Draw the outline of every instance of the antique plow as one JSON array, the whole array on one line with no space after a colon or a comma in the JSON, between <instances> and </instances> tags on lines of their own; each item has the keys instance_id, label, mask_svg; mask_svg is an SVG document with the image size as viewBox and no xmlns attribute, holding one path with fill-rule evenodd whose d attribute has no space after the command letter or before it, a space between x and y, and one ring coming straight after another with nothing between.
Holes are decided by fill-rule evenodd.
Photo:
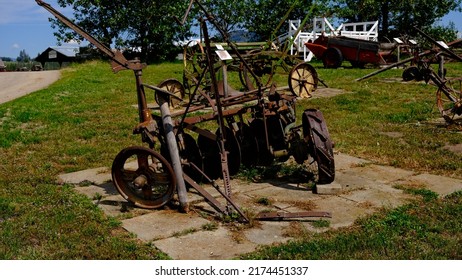
<instances>
[{"instance_id":1,"label":"antique plow","mask_svg":"<svg viewBox=\"0 0 462 280\"><path fill-rule=\"evenodd\" d=\"M137 60L127 61L120 52L111 50L41 0L35 0L38 4L48 10L66 25L81 35L103 52L113 61L112 68L115 73L126 69L134 71L137 89L139 117L139 123L134 130L150 148L134 146L124 149L115 157L112 168L113 183L124 198L139 207L154 209L161 207L172 200L174 194L178 194L180 210L187 212L189 208L187 189L194 188L217 212L229 215L236 211L244 222L249 220L233 199L231 189L231 176L237 173L241 165L252 166L262 166L269 165L276 161L285 161L292 156L298 164L305 166L313 164L317 167L317 184L324 184L332 182L335 176L333 146L322 113L318 110L308 109L303 112L301 125L296 125L295 104L296 96L281 94L273 87L263 85L256 74L241 55L237 55L243 66L248 68L248 72L257 82L257 89L245 92L227 92L227 80L217 80L215 63L209 38L206 21L216 25L221 30L214 19L197 0L192 0L186 15L194 2L206 16L201 22L205 39L205 71L211 78L210 94L203 94L207 104L193 104L194 94L202 94L195 91L183 110L170 112L172 101L182 99L174 91L174 82L169 81L159 87L142 83L142 69L146 66ZM302 213L265 213L256 217L263 219L274 219L308 217L331 217L329 212L304 212ZM159 112L151 112L147 105L145 88L153 90L155 99L159 106ZM202 187L201 182L211 184L225 200L225 206ZM215 132L205 129L201 124L213 121L218 127ZM219 178L223 179L223 188L214 181ZM209 113L194 114L204 109Z\"/></svg>"}]
</instances>

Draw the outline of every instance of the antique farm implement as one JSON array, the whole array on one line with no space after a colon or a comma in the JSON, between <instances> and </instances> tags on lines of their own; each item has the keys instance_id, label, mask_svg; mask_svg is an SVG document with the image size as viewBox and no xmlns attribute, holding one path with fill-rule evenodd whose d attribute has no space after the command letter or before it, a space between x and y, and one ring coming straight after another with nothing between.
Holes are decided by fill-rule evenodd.
<instances>
[{"instance_id":1,"label":"antique farm implement","mask_svg":"<svg viewBox=\"0 0 462 280\"><path fill-rule=\"evenodd\" d=\"M380 43L372 41L339 36L331 37L321 36L313 42L309 42L305 43L306 47L319 59L322 61L325 68L339 68L344 60L349 61L353 67L364 67L364 65L369 63L374 64L379 64L384 61L382 56L379 51L380 47Z\"/></svg>"},{"instance_id":2,"label":"antique farm implement","mask_svg":"<svg viewBox=\"0 0 462 280\"><path fill-rule=\"evenodd\" d=\"M311 97L311 93L316 90L319 82L324 83L319 78L314 67L300 59L297 55L289 54L289 50L294 43L292 38L283 45L279 41L273 34L271 39L266 42L246 42L242 43L230 42L228 34L222 33L225 43L210 43L211 48L223 44L226 49L234 59L227 62L225 66L228 70L238 72L242 88L247 91L257 90L259 82L264 86L269 86L273 84L275 75L288 75L287 81L287 85L279 88L281 90L289 90L295 95L301 98L306 98ZM191 41L184 47L183 59L184 63L183 85L190 94L196 87L200 92L210 84L210 79L206 77L202 79L199 79L207 72L205 67L207 63L206 58L205 43L202 39ZM279 30L281 25L283 24L294 7L294 5L283 18L275 30ZM217 68L224 67L222 62L214 61ZM296 35L300 30L301 28L293 33ZM303 22L307 21L307 17ZM245 60L245 64L241 61Z\"/></svg>"},{"instance_id":3,"label":"antique farm implement","mask_svg":"<svg viewBox=\"0 0 462 280\"><path fill-rule=\"evenodd\" d=\"M408 81L415 80L419 81L423 80L427 83L432 82L438 88L436 92L436 105L441 115L447 123L452 123L462 115L462 77L453 78L447 79L444 66L445 57L462 63L462 57L451 51L448 47L462 43L461 39L448 43L447 45L435 40L419 29L414 27L419 33L436 47L436 48L420 52L419 48L415 48L413 56L409 58L393 64L365 76L356 81L360 81L392 68L402 65L406 63L412 64L403 71L402 77L404 81ZM431 67L432 62L438 64L438 70L436 71Z\"/></svg>"},{"instance_id":4,"label":"antique farm implement","mask_svg":"<svg viewBox=\"0 0 462 280\"><path fill-rule=\"evenodd\" d=\"M313 164L317 167L317 184L323 184L333 182L335 174L333 152L333 146L322 113L318 110L308 109L303 112L301 125L296 125L295 103L297 96L281 94L272 85L263 85L253 70L241 56L237 54L243 66L248 68L249 73L257 82L257 89L244 92L227 92L227 79L217 80L216 58L212 53L206 22L217 24L214 19L197 0L191 1L186 17L193 3L199 6L205 16L201 21L205 42L205 59L203 75L208 74L211 81L210 89L200 93L194 90L185 108L175 112L170 111L172 100L182 99L174 91L175 82L170 81L160 86L152 86L142 82L142 69L146 66L137 60L126 60L121 52L111 50L41 0L35 1L49 11L65 24L81 35L112 59L112 70L116 73L122 70L132 70L135 75L139 115L139 123L134 130L150 148L134 146L124 149L115 157L112 168L113 182L120 194L127 200L140 207L152 209L161 207L172 200L174 194L177 194L181 211L189 211L187 188L194 188L217 212L227 214L237 212L244 221L249 220L232 198L230 177L238 172L241 165L254 166L270 165L275 161L285 161L292 156L298 164L306 167ZM309 211L301 213L266 213L256 217L264 219L287 217L329 217L330 213ZM152 89L160 112L152 112L147 105L146 89ZM227 202L225 206L201 186L201 182L211 184ZM207 103L193 104L194 94L202 94ZM214 133L200 125L208 122L215 124L217 128ZM214 181L219 178L223 179L223 188Z\"/></svg>"}]
</instances>

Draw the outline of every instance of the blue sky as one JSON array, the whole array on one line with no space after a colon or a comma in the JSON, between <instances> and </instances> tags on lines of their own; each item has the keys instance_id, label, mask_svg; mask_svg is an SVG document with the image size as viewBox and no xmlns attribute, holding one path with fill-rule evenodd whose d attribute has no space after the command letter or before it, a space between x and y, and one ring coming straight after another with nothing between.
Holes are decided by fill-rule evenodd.
<instances>
[{"instance_id":1,"label":"blue sky","mask_svg":"<svg viewBox=\"0 0 462 280\"><path fill-rule=\"evenodd\" d=\"M54 30L51 27L48 18L53 16L49 12L36 4L35 0L0 0L0 57L9 57L14 58L18 57L21 50L26 50L26 53L33 58L50 46L55 46L57 42L53 35ZM459 30L462 31L462 13L451 13L442 20L442 24L447 25L449 21L454 22ZM72 10L68 9L64 10L57 5L56 0L43 0L70 18L72 17Z\"/></svg>"}]
</instances>

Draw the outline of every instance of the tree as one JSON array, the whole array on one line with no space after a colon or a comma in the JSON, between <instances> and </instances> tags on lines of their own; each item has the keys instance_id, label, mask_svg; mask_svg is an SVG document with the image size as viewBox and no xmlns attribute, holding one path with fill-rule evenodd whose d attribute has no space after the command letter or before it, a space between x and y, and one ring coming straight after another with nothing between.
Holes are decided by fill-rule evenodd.
<instances>
[{"instance_id":1,"label":"tree","mask_svg":"<svg viewBox=\"0 0 462 280\"><path fill-rule=\"evenodd\" d=\"M340 0L333 6L337 16L354 22L363 21L379 20L380 26L380 32L383 37L391 38L400 36L404 33L411 36L417 34L411 27L416 26L423 29L428 29L439 19L451 11L456 10L460 11L461 0L441 0L437 1L431 0L414 0L410 1L390 0Z\"/></svg>"},{"instance_id":2,"label":"tree","mask_svg":"<svg viewBox=\"0 0 462 280\"><path fill-rule=\"evenodd\" d=\"M292 19L303 19L308 16L312 18L318 16L329 15L328 3L332 1L323 0L319 1L285 0L244 0L247 6L246 11L252 11L247 15L247 19L245 22L245 26L250 32L254 32L258 36L259 40L268 40L272 35L287 32L286 30L276 30L282 21L286 21ZM280 28L285 28L288 26L282 24ZM291 10L291 11L287 17L284 16Z\"/></svg>"},{"instance_id":3,"label":"tree","mask_svg":"<svg viewBox=\"0 0 462 280\"><path fill-rule=\"evenodd\" d=\"M176 55L174 42L188 36L189 32L189 23L182 27L175 23L173 16L180 16L186 11L188 3L180 0L158 1L134 0L129 1L121 0L58 0L58 4L62 7L70 6L73 8L74 22L80 26L90 34L106 45L139 53L143 61L151 62L161 60L170 59ZM60 43L71 39L83 39L54 18L51 25L59 30L54 33Z\"/></svg>"},{"instance_id":4,"label":"tree","mask_svg":"<svg viewBox=\"0 0 462 280\"><path fill-rule=\"evenodd\" d=\"M27 54L25 50L21 50L19 56L17 57L17 61L20 62L30 62L30 60L31 60L29 55Z\"/></svg>"}]
</instances>

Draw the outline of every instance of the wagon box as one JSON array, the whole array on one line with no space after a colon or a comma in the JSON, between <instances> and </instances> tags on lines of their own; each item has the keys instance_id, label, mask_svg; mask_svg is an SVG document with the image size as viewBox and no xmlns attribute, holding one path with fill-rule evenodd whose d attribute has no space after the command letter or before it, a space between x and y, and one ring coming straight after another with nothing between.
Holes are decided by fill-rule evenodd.
<instances>
[{"instance_id":1,"label":"wagon box","mask_svg":"<svg viewBox=\"0 0 462 280\"><path fill-rule=\"evenodd\" d=\"M329 68L336 68L340 67L343 61L346 60L350 62L354 67L363 67L366 63L378 64L384 61L379 51L380 47L380 43L372 41L351 38L342 36L330 37L321 36L312 43L308 42L305 44L310 51L312 51L315 56L323 61L324 67Z\"/></svg>"}]
</instances>

